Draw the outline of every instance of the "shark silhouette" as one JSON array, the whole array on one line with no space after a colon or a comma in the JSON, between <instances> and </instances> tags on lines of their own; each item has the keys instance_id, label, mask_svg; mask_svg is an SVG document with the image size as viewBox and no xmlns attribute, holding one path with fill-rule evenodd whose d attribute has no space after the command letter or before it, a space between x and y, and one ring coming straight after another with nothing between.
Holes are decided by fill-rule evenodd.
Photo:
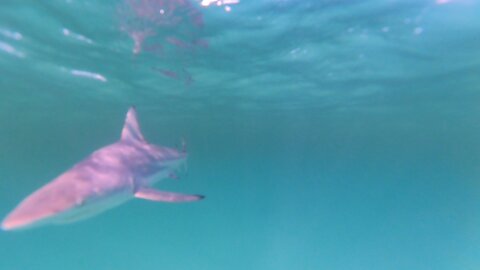
<instances>
[{"instance_id":1,"label":"shark silhouette","mask_svg":"<svg viewBox=\"0 0 480 270\"><path fill-rule=\"evenodd\" d=\"M101 148L26 198L6 217L1 226L5 230L12 230L26 228L46 224L59 224L73 222L91 217L111 208L119 205L133 198L137 198L161 202L184 202L195 201L205 198L201 195L189 195L162 191L151 188L153 184L163 178L174 177L175 172L186 160L187 155L185 151L150 144L146 142L142 134L137 120L135 107L131 107L127 113L120 140L113 144Z\"/></svg>"}]
</instances>

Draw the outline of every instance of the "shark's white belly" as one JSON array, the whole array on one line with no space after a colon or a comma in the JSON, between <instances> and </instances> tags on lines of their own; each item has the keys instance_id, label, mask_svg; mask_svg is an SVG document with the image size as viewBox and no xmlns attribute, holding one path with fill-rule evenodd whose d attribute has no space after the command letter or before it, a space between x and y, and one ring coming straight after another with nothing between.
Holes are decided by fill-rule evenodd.
<instances>
[{"instance_id":1,"label":"shark's white belly","mask_svg":"<svg viewBox=\"0 0 480 270\"><path fill-rule=\"evenodd\" d=\"M51 216L50 223L61 224L74 222L92 217L97 215L109 209L113 208L122 204L133 198L132 193L128 192L122 192L115 194L111 194L107 196L96 198L93 200L77 206L62 213L52 217Z\"/></svg>"}]
</instances>

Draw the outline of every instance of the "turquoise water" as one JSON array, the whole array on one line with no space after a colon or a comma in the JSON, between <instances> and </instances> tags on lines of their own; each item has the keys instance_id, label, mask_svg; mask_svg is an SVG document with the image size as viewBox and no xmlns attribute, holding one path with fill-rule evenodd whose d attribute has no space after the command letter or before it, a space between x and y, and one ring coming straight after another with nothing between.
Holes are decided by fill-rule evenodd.
<instances>
[{"instance_id":1,"label":"turquoise water","mask_svg":"<svg viewBox=\"0 0 480 270\"><path fill-rule=\"evenodd\" d=\"M480 79L480 4L473 0L360 1L286 0L245 1L219 6L179 0L37 1L2 0L0 7L0 216L5 216L20 200L98 148L118 139L128 106L136 105L144 134L150 142L168 146L178 145L182 137L187 141L189 153L188 171L177 180L165 180L157 186L164 190L207 195L204 201L187 204L166 204L134 200L94 218L68 225L42 227L24 231L0 233L0 269L8 269L339 269L478 269L480 265Z\"/></svg>"}]
</instances>

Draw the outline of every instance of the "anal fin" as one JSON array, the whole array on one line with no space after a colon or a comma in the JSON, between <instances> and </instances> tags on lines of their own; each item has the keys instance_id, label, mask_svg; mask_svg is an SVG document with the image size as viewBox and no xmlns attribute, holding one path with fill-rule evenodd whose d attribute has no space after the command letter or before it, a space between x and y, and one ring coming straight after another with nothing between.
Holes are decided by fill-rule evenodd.
<instances>
[{"instance_id":1,"label":"anal fin","mask_svg":"<svg viewBox=\"0 0 480 270\"><path fill-rule=\"evenodd\" d=\"M136 198L144 199L153 201L164 202L188 202L201 200L205 197L201 195L192 195L169 192L161 191L155 189L149 188L140 188L134 194Z\"/></svg>"}]
</instances>

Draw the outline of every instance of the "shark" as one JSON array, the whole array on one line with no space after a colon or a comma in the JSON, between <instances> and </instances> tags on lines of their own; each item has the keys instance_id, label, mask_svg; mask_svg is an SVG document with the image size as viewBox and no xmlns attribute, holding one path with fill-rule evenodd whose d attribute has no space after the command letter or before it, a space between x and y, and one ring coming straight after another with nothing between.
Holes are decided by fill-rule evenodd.
<instances>
[{"instance_id":1,"label":"shark","mask_svg":"<svg viewBox=\"0 0 480 270\"><path fill-rule=\"evenodd\" d=\"M143 199L158 202L190 202L202 200L204 195L174 193L156 189L152 186L160 180L167 178L176 178L175 174L186 162L187 154L185 149L175 149L148 143L141 132L135 107L130 107L126 116L120 139L114 143L100 148L51 181L28 196L2 220L1 228L6 231L30 228L48 224L64 224L86 219L97 215L107 210L120 205L134 198Z\"/></svg>"}]
</instances>

